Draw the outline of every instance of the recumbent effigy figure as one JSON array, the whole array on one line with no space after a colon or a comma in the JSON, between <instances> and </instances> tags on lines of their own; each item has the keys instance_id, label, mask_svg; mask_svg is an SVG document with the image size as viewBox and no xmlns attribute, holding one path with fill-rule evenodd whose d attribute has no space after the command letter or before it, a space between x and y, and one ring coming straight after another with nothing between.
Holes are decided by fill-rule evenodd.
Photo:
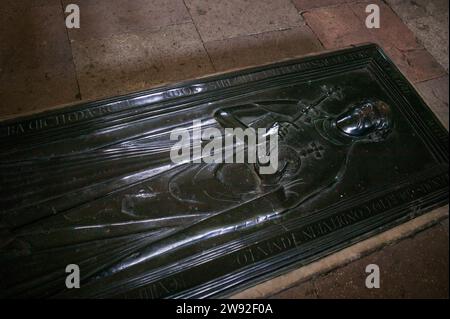
<instances>
[{"instance_id":1,"label":"recumbent effigy figure","mask_svg":"<svg viewBox=\"0 0 450 319\"><path fill-rule=\"evenodd\" d=\"M342 93L339 88L329 88L323 87L321 96L308 105L291 100L264 101L224 108L217 111L214 116L223 128L235 127L276 129L278 136L278 168L274 174L259 174L258 163L230 164L189 164L169 179L167 198L186 204L187 210L203 211L211 213L208 217L194 224L169 235L143 248L101 272L96 279L115 274L151 260L165 253L189 246L202 240L247 228L281 217L337 183L345 173L349 156L355 144L362 142L379 142L387 138L393 127L390 108L385 102L375 99L365 99L347 107L345 111L336 117L326 112L321 107L324 102L331 99L341 100Z\"/></svg>"}]
</instances>

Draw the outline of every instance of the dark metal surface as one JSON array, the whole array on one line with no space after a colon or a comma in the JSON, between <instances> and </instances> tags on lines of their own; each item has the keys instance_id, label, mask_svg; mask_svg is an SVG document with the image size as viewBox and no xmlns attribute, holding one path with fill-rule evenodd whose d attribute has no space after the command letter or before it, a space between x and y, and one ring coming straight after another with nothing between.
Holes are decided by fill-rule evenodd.
<instances>
[{"instance_id":1,"label":"dark metal surface","mask_svg":"<svg viewBox=\"0 0 450 319\"><path fill-rule=\"evenodd\" d=\"M72 106L59 110L2 122L0 126L1 151L0 158L1 191L0 196L0 294L4 297L196 297L221 296L323 256L448 202L448 134L411 86L377 46L367 45L321 55L197 80L107 100ZM250 164L173 163L169 158L170 146L169 132L174 128L187 127L200 118L206 127L279 128L279 168L275 174L263 176ZM81 289L65 288L65 266L76 263L81 269Z\"/></svg>"}]
</instances>

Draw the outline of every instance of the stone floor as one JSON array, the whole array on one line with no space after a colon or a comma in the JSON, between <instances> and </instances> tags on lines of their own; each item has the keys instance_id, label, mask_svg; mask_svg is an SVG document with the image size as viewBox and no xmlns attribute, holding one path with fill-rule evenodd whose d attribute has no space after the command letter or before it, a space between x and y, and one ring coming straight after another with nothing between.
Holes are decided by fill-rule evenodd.
<instances>
[{"instance_id":1,"label":"stone floor","mask_svg":"<svg viewBox=\"0 0 450 319\"><path fill-rule=\"evenodd\" d=\"M449 241L448 224L448 218L446 220L409 237L392 244L336 269L328 273L315 276L311 279L300 284L294 285L272 295L268 295L265 297L290 299L295 298L388 298L448 298L449 267L448 260ZM364 269L370 264L375 264L379 266L380 272L380 288L368 289L365 284L367 274Z\"/></svg>"},{"instance_id":2,"label":"stone floor","mask_svg":"<svg viewBox=\"0 0 450 319\"><path fill-rule=\"evenodd\" d=\"M126 93L169 82L198 77L204 75L367 42L376 42L381 46L416 87L448 129L448 0L227 0L12 0L2 0L0 8L0 117L8 117L41 110L58 105ZM282 292L274 297L354 297L358 296L379 297L448 297L448 219L445 225L438 224L412 238L407 239L314 280ZM361 275L355 269L371 261L379 262L393 289L368 293L353 285ZM80 4L81 13L81 29L65 29L64 7L70 3ZM381 10L381 29L367 29L364 24L366 16L365 8L368 3L378 4ZM413 272L428 279L419 286L408 286L407 275Z\"/></svg>"}]
</instances>

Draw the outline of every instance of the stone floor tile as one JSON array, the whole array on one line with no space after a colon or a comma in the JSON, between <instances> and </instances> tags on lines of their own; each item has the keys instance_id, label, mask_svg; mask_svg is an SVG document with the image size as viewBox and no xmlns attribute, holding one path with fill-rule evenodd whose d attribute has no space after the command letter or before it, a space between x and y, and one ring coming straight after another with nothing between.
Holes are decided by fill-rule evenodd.
<instances>
[{"instance_id":1,"label":"stone floor tile","mask_svg":"<svg viewBox=\"0 0 450 319\"><path fill-rule=\"evenodd\" d=\"M449 1L447 0L385 0L389 5L400 17L406 21L408 20L436 14L441 14L444 12L448 13L449 7Z\"/></svg>"},{"instance_id":2,"label":"stone floor tile","mask_svg":"<svg viewBox=\"0 0 450 319\"><path fill-rule=\"evenodd\" d=\"M73 64L58 64L48 68L31 69L17 70L4 73L0 77L0 117L8 116L37 111L41 111L57 105L74 102L80 99L76 76Z\"/></svg>"},{"instance_id":3,"label":"stone floor tile","mask_svg":"<svg viewBox=\"0 0 450 319\"><path fill-rule=\"evenodd\" d=\"M67 35L62 8L59 1L54 1L50 0L47 4L33 2L35 5L30 6L28 2L23 1L2 3L0 11L0 40L1 44L0 57L0 72L6 72L8 69L21 70L28 68L36 68L47 67L57 64L63 63L72 64L72 58L69 41Z\"/></svg>"},{"instance_id":4,"label":"stone floor tile","mask_svg":"<svg viewBox=\"0 0 450 319\"><path fill-rule=\"evenodd\" d=\"M218 40L240 36L255 34L270 31L280 30L301 25L303 24L303 19L289 0L248 0L244 1L240 0L184 0L204 42Z\"/></svg>"},{"instance_id":5,"label":"stone floor tile","mask_svg":"<svg viewBox=\"0 0 450 319\"><path fill-rule=\"evenodd\" d=\"M442 227L436 225L416 235L412 238L406 239L381 250L316 279L314 283L319 298L448 298L448 274L449 270L448 257L448 235ZM377 264L380 269L380 288L368 289L365 285L366 276L365 269L368 264ZM426 270L426 275L422 274Z\"/></svg>"},{"instance_id":6,"label":"stone floor tile","mask_svg":"<svg viewBox=\"0 0 450 319\"><path fill-rule=\"evenodd\" d=\"M317 39L310 29L306 25L288 30L269 32L256 35L246 36L217 41L206 42L205 45L215 67L219 71L266 63L319 51L323 48Z\"/></svg>"},{"instance_id":7,"label":"stone floor tile","mask_svg":"<svg viewBox=\"0 0 450 319\"><path fill-rule=\"evenodd\" d=\"M112 0L103 1L93 0L62 0L65 6L72 3L80 5L80 29L70 29L70 38L80 40L90 38L99 38L112 36L116 36L120 34L146 30L150 32L159 30L162 27L175 24L185 23L191 21L189 14L184 4L183 0Z\"/></svg>"},{"instance_id":8,"label":"stone floor tile","mask_svg":"<svg viewBox=\"0 0 450 319\"><path fill-rule=\"evenodd\" d=\"M345 47L354 44L366 43L371 41L371 36L369 31L365 26L364 21L361 21L355 14L349 5L345 4L344 5L314 9L308 11L303 14L307 23L318 37L321 42L326 49L331 49Z\"/></svg>"},{"instance_id":9,"label":"stone floor tile","mask_svg":"<svg viewBox=\"0 0 450 319\"><path fill-rule=\"evenodd\" d=\"M438 77L446 74L445 70L440 65L425 49L420 49L408 51L401 51L396 48L384 47L385 52L388 54L397 66L410 81L414 83L420 82Z\"/></svg>"},{"instance_id":10,"label":"stone floor tile","mask_svg":"<svg viewBox=\"0 0 450 319\"><path fill-rule=\"evenodd\" d=\"M195 77L213 72L213 68L193 24L174 25L153 33L147 32L136 32L132 34L120 34L106 39L94 39L72 42L73 53L83 99L90 99L120 94L143 89L165 82L177 81Z\"/></svg>"},{"instance_id":11,"label":"stone floor tile","mask_svg":"<svg viewBox=\"0 0 450 319\"><path fill-rule=\"evenodd\" d=\"M394 47L400 50L409 50L421 48L420 44L418 43L414 34L391 9L391 8L379 0L373 0L372 3L377 4L380 9L380 28L375 28L367 29L370 34L370 39L383 47ZM352 10L359 19L361 24L364 24L368 14L365 11L367 4L365 3L355 3L351 5Z\"/></svg>"},{"instance_id":12,"label":"stone floor tile","mask_svg":"<svg viewBox=\"0 0 450 319\"><path fill-rule=\"evenodd\" d=\"M26 112L42 110L58 104L73 102L80 98L72 57L71 49L64 22L64 17L60 0L27 0L4 0L0 9L0 41L1 45L0 54L0 116L7 116Z\"/></svg>"},{"instance_id":13,"label":"stone floor tile","mask_svg":"<svg viewBox=\"0 0 450 319\"><path fill-rule=\"evenodd\" d=\"M422 82L416 84L416 87L426 102L435 113L447 129L449 128L449 79L448 75L442 77Z\"/></svg>"},{"instance_id":14,"label":"stone floor tile","mask_svg":"<svg viewBox=\"0 0 450 319\"><path fill-rule=\"evenodd\" d=\"M345 3L360 2L371 2L371 0L313 0L315 1L307 0L294 0L292 1L296 7L300 12L311 9L316 8L331 6L340 5Z\"/></svg>"},{"instance_id":15,"label":"stone floor tile","mask_svg":"<svg viewBox=\"0 0 450 319\"><path fill-rule=\"evenodd\" d=\"M449 41L449 16L448 11L446 13L430 16L426 16L406 21L406 23L410 29L414 32L418 39L423 45L433 56L446 70L448 73L449 67L449 49L448 45Z\"/></svg>"}]
</instances>

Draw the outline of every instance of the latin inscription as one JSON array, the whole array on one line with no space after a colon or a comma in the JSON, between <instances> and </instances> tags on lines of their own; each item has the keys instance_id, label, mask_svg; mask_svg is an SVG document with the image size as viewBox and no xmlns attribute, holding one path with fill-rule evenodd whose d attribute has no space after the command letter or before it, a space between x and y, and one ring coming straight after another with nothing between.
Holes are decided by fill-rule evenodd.
<instances>
[{"instance_id":1,"label":"latin inscription","mask_svg":"<svg viewBox=\"0 0 450 319\"><path fill-rule=\"evenodd\" d=\"M413 201L442 188L448 186L448 174L441 176L437 176L422 183L405 188L384 196L369 201L364 204L330 216L317 222L287 233L275 238L268 239L250 247L235 253L235 263L241 267L263 260L271 256L291 249L299 246L303 243L322 237L342 228L356 223L399 206Z\"/></svg>"},{"instance_id":2,"label":"latin inscription","mask_svg":"<svg viewBox=\"0 0 450 319\"><path fill-rule=\"evenodd\" d=\"M108 106L103 106L95 108L87 109L73 112L60 114L49 117L36 119L8 126L6 130L6 136L14 136L21 135L25 133L34 132L40 131L49 128L53 128L79 122L97 117L113 112L112 107Z\"/></svg>"},{"instance_id":3,"label":"latin inscription","mask_svg":"<svg viewBox=\"0 0 450 319\"><path fill-rule=\"evenodd\" d=\"M160 280L150 284L144 287L123 295L123 297L133 299L155 299L162 298L186 288L186 284L184 279L180 273L171 277L164 278Z\"/></svg>"}]
</instances>

